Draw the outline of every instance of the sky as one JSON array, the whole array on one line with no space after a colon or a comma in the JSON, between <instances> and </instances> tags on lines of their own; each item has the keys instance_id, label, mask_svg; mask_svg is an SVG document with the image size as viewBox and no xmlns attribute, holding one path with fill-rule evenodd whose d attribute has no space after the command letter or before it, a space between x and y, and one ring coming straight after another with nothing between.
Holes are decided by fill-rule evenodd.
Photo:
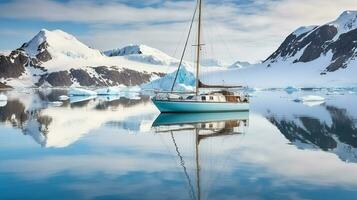
<instances>
[{"instance_id":1,"label":"sky","mask_svg":"<svg viewBox=\"0 0 357 200\"><path fill-rule=\"evenodd\" d=\"M16 49L29 40L43 28L50 30L60 29L73 35L90 47L102 50L107 50L122 47L128 44L144 44L161 50L174 57L179 57L194 9L195 0L76 0L0 0L0 51L6 51ZM278 48L281 43L289 34L300 26L319 25L335 20L344 10L357 10L357 0L351 0L219 0L204 0L203 16L204 22L203 36L205 45L205 52L206 58L212 58L227 62L242 61L257 62L265 59Z\"/></svg>"}]
</instances>

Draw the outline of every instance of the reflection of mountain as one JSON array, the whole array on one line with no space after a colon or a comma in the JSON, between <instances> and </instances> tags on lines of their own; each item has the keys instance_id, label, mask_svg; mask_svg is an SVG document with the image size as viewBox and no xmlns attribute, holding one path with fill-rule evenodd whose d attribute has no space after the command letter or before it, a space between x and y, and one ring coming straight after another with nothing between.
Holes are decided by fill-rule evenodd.
<instances>
[{"instance_id":1,"label":"reflection of mountain","mask_svg":"<svg viewBox=\"0 0 357 200\"><path fill-rule=\"evenodd\" d=\"M280 118L274 115L267 116L268 118L280 131L285 137L298 147L303 149L310 148L317 148L337 154L343 161L357 162L357 130L356 123L352 117L348 114L347 110L338 108L333 106L326 106L325 108L328 112L332 121L330 125L318 118L314 117L299 115L293 120L285 118Z\"/></svg>"},{"instance_id":2,"label":"reflection of mountain","mask_svg":"<svg viewBox=\"0 0 357 200\"><path fill-rule=\"evenodd\" d=\"M21 95L15 92L10 93L10 98L6 106L0 108L0 122L10 124L14 127L21 129L24 135L29 135L39 144L44 147L65 147L75 142L84 135L110 121L120 121L128 117L154 111L151 109L144 109L146 103L150 98L144 97L139 100L132 100L122 97L116 100L108 102L102 99L99 100L93 99L86 101L71 104L67 101L60 107L51 107L49 102L57 100L59 96L63 94L63 91L58 91L54 90L50 92L37 91L33 94L30 94L31 98L23 99Z\"/></svg>"}]
</instances>

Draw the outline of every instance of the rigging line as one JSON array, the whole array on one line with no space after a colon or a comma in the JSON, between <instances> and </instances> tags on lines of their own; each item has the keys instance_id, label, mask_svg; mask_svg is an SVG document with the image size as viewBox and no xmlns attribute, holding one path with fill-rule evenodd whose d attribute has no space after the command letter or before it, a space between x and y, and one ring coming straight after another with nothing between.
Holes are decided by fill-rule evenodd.
<instances>
[{"instance_id":1,"label":"rigging line","mask_svg":"<svg viewBox=\"0 0 357 200\"><path fill-rule=\"evenodd\" d=\"M180 160L180 165L183 167L184 173L188 181L188 182L190 189L190 193L189 193L191 198L193 199L197 199L195 197L195 193L193 187L192 182L188 174L187 169L185 166L185 161L184 163L183 157L180 152L175 139L172 131L169 133L171 133L171 137L173 141L175 148L177 154Z\"/></svg>"},{"instance_id":2,"label":"rigging line","mask_svg":"<svg viewBox=\"0 0 357 200\"><path fill-rule=\"evenodd\" d=\"M231 58L233 62L235 62L235 58L231 55L233 55L231 50L224 39L223 39L224 37L221 31L217 25L213 22L214 23L211 23L214 29L217 30L218 37L221 41L224 46L227 50L227 53L230 58L230 60ZM209 15L209 11L206 11L207 15ZM211 15L209 16L213 16L215 15Z\"/></svg>"},{"instance_id":3,"label":"rigging line","mask_svg":"<svg viewBox=\"0 0 357 200\"><path fill-rule=\"evenodd\" d=\"M185 55L188 43L191 33L194 22L194 21L196 14L198 6L199 5L196 5L193 16L192 17L190 26L189 30L185 44L183 52L181 56L180 62L177 70L175 76L171 89L172 92L174 89L175 84L178 76L179 71L183 62L183 59Z\"/></svg>"}]
</instances>

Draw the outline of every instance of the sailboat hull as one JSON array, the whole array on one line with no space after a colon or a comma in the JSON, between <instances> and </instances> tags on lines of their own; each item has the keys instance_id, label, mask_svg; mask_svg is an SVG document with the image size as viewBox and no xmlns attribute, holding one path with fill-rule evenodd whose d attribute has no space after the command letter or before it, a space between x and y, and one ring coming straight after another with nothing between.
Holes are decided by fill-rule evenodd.
<instances>
[{"instance_id":1,"label":"sailboat hull","mask_svg":"<svg viewBox=\"0 0 357 200\"><path fill-rule=\"evenodd\" d=\"M217 102L209 102L187 101L177 101L157 100L153 99L152 101L156 106L162 113L184 113L205 112L227 112L244 111L248 111L249 109L249 103L235 103L223 102L225 103Z\"/></svg>"}]
</instances>

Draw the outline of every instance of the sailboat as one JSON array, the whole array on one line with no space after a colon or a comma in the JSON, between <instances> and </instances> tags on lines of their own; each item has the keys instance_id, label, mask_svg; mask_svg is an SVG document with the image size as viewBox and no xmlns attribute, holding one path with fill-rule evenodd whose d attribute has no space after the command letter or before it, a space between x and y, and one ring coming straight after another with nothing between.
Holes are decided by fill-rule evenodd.
<instances>
[{"instance_id":1,"label":"sailboat","mask_svg":"<svg viewBox=\"0 0 357 200\"><path fill-rule=\"evenodd\" d=\"M199 78L200 70L201 47L204 45L201 44L202 12L202 8L203 0L197 0L197 4L194 12L185 45L175 77L170 92L158 92L152 99L153 102L162 113L177 113L200 112L217 112L240 111L245 111L249 110L249 98L247 95L230 91L230 89L242 87L240 86L208 85L201 82ZM174 87L176 83L177 77L184 58L191 32L196 16L197 9L198 10L197 43L193 46L196 46L196 60L195 64L196 70L196 83L195 92L190 93L174 92ZM213 89L209 92L201 92L200 89Z\"/></svg>"}]
</instances>

